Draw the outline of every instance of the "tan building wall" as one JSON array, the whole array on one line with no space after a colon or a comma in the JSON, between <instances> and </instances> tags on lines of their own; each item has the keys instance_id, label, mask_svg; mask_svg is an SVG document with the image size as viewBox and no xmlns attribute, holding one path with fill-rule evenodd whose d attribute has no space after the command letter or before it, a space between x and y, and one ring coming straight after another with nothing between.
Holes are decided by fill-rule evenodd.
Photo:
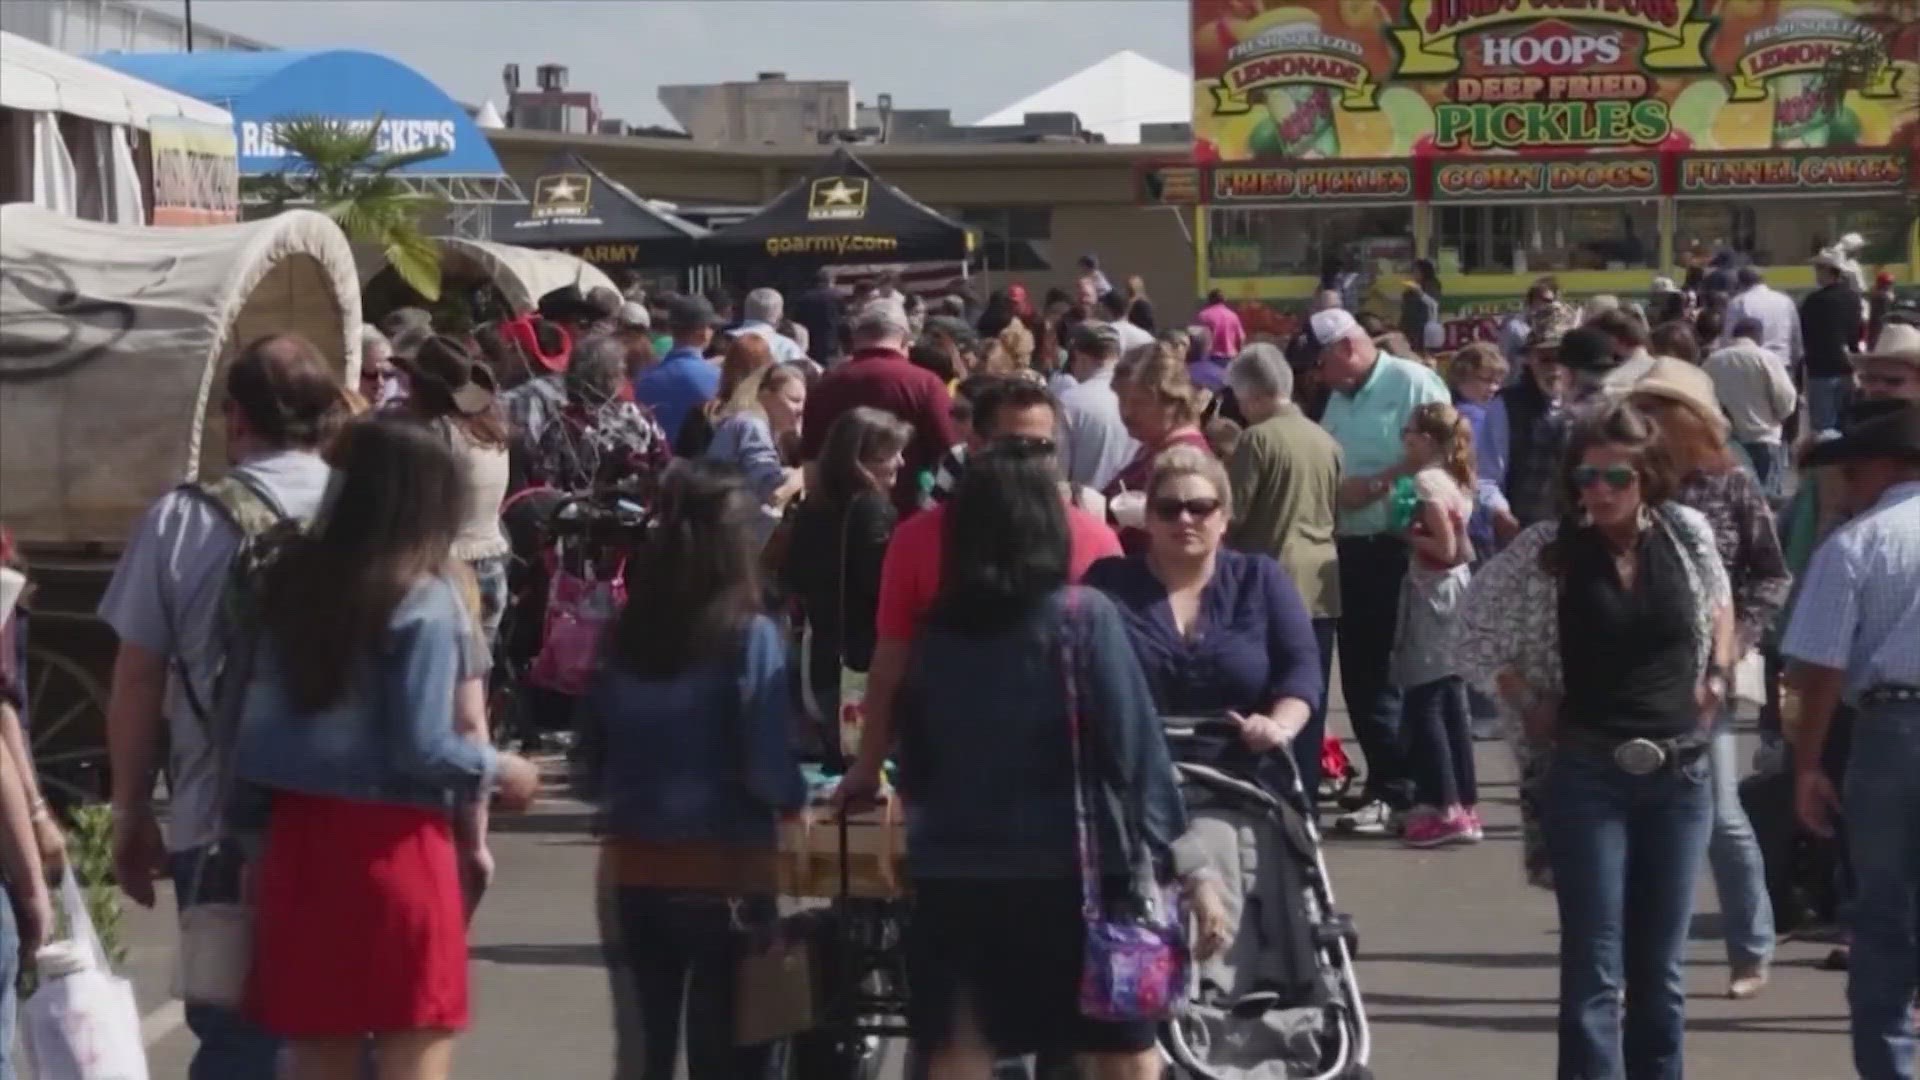
<instances>
[{"instance_id":1,"label":"tan building wall","mask_svg":"<svg viewBox=\"0 0 1920 1080\"><path fill-rule=\"evenodd\" d=\"M1191 211L1135 205L1135 167L1168 159L1167 148L1086 144L973 146L870 146L857 151L876 173L926 205L945 210L1022 206L1049 206L1051 239L1039 244L1052 265L1051 271L1014 274L1037 300L1049 286L1071 287L1080 254L1095 253L1116 285L1136 272L1145 278L1164 325L1182 325L1198 307ZM642 196L691 205L764 203L809 172L826 153L825 149L731 148L700 147L680 140L606 136L570 136L514 130L488 132L504 168L527 190L547 160L562 148L574 150ZM989 285L1005 284L996 274Z\"/></svg>"},{"instance_id":2,"label":"tan building wall","mask_svg":"<svg viewBox=\"0 0 1920 1080\"><path fill-rule=\"evenodd\" d=\"M799 147L818 145L818 133L848 130L855 124L855 104L851 84L845 81L792 81L771 73L756 81L662 86L657 93L661 103L696 144L716 146L733 145Z\"/></svg>"}]
</instances>

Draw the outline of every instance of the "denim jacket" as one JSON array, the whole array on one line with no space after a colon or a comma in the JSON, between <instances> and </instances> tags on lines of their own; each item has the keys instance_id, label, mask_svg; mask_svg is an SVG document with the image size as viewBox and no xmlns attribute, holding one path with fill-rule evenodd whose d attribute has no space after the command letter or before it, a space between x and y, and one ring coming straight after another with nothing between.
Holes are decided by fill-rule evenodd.
<instances>
[{"instance_id":1,"label":"denim jacket","mask_svg":"<svg viewBox=\"0 0 1920 1080\"><path fill-rule=\"evenodd\" d=\"M469 672L470 617L451 583L436 577L416 585L394 610L384 639L357 662L341 698L318 713L300 709L291 700L275 645L263 636L239 722L234 765L238 786L234 825L243 829L259 826L263 791L284 791L370 802L449 810L482 794L497 768L496 750L454 732L454 688Z\"/></svg>"},{"instance_id":2,"label":"denim jacket","mask_svg":"<svg viewBox=\"0 0 1920 1080\"><path fill-rule=\"evenodd\" d=\"M800 808L806 797L806 785L791 746L794 733L786 645L777 626L765 616L756 616L748 628L739 658L703 663L671 679L645 680L611 656L581 705L585 720L604 730L605 756L597 777L609 834L618 839L770 846L775 838L775 811Z\"/></svg>"}]
</instances>

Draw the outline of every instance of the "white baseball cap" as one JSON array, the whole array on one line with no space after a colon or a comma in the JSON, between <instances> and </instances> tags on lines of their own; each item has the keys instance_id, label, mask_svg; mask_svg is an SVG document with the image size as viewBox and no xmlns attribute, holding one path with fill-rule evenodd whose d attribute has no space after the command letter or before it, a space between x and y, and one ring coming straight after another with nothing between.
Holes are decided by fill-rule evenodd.
<instances>
[{"instance_id":1,"label":"white baseball cap","mask_svg":"<svg viewBox=\"0 0 1920 1080\"><path fill-rule=\"evenodd\" d=\"M1318 347L1325 348L1362 330L1353 315L1343 308L1329 308L1310 315L1308 322L1310 336Z\"/></svg>"}]
</instances>

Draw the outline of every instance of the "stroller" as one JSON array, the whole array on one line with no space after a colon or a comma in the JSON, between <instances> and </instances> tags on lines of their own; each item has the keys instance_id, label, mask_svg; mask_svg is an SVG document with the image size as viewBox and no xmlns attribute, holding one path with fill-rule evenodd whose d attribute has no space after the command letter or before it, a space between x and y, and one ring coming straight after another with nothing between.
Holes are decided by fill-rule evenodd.
<instances>
[{"instance_id":1,"label":"stroller","mask_svg":"<svg viewBox=\"0 0 1920 1080\"><path fill-rule=\"evenodd\" d=\"M1190 817L1190 830L1178 843L1199 850L1226 884L1229 914L1239 927L1233 944L1220 955L1195 966L1185 1007L1160 1030L1163 1055L1187 1076L1204 1080L1369 1080L1370 1032L1354 969L1355 932L1350 918L1338 913L1311 812L1311 796L1301 789L1293 756L1285 751L1255 756L1242 745L1238 727L1222 720L1170 718L1165 724Z\"/></svg>"}]
</instances>

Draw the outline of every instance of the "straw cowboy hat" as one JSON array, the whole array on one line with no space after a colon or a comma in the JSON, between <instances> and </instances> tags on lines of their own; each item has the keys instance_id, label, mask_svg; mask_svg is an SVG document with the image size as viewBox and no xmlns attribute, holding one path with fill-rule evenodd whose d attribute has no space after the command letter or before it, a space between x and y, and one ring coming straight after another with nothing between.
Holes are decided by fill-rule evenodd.
<instances>
[{"instance_id":1,"label":"straw cowboy hat","mask_svg":"<svg viewBox=\"0 0 1920 1080\"><path fill-rule=\"evenodd\" d=\"M1910 325L1889 322L1885 325L1875 346L1867 352L1853 356L1856 363L1866 360L1900 362L1920 369L1920 329Z\"/></svg>"},{"instance_id":2,"label":"straw cowboy hat","mask_svg":"<svg viewBox=\"0 0 1920 1080\"><path fill-rule=\"evenodd\" d=\"M1729 426L1719 404L1712 378L1699 366L1670 357L1659 357L1639 380L1632 384L1631 393L1658 396L1689 408L1708 421L1724 438Z\"/></svg>"}]
</instances>

